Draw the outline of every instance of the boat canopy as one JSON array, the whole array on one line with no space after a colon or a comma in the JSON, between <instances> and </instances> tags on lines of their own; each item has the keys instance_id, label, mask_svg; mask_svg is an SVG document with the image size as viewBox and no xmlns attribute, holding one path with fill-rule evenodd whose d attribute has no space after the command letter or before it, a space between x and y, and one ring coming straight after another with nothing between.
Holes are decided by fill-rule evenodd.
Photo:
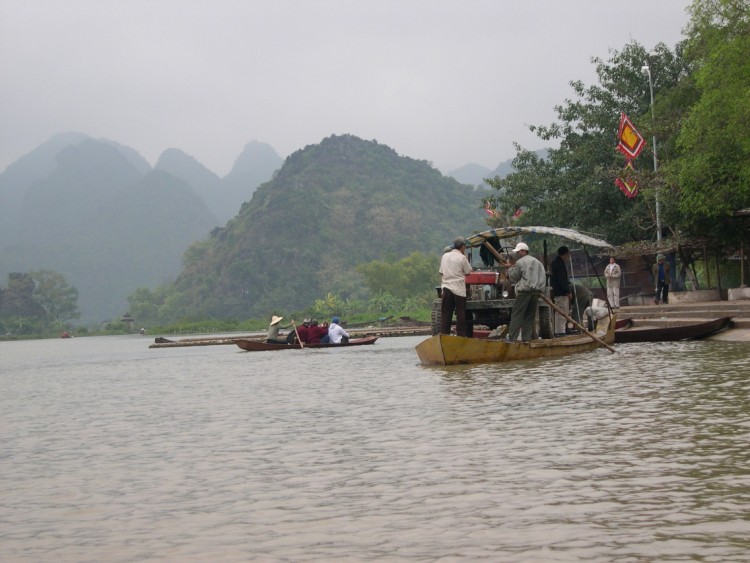
<instances>
[{"instance_id":1,"label":"boat canopy","mask_svg":"<svg viewBox=\"0 0 750 563\"><path fill-rule=\"evenodd\" d=\"M467 247L471 248L483 246L484 242L489 239L495 238L502 239L526 235L535 235L539 234L559 237L574 241L586 245L602 248L609 248L613 246L605 241L583 234L571 229L554 227L538 226L509 226L495 228L475 234L466 238Z\"/></svg>"}]
</instances>

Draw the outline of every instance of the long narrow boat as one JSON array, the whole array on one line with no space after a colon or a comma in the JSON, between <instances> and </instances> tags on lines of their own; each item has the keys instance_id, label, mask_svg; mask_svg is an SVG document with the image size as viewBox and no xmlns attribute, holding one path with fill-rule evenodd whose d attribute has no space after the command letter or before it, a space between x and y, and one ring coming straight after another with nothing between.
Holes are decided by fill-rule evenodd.
<instances>
[{"instance_id":1,"label":"long narrow boat","mask_svg":"<svg viewBox=\"0 0 750 563\"><path fill-rule=\"evenodd\" d=\"M427 365L448 365L489 363L557 357L594 350L602 345L584 334L548 339L535 340L529 343L481 338L469 338L452 335L438 334L418 344L416 350L422 364ZM600 319L598 329L592 333L609 345L614 344L616 316L609 319Z\"/></svg>"},{"instance_id":2,"label":"long narrow boat","mask_svg":"<svg viewBox=\"0 0 750 563\"><path fill-rule=\"evenodd\" d=\"M637 321L632 321L626 326L615 331L615 343L621 343L677 341L682 340L699 339L707 337L729 327L732 317L722 317L702 322L684 323L676 322L662 326L638 326Z\"/></svg>"},{"instance_id":3,"label":"long narrow boat","mask_svg":"<svg viewBox=\"0 0 750 563\"><path fill-rule=\"evenodd\" d=\"M246 351L265 351L288 350L299 350L302 348L297 344L274 344L256 340L244 339L237 339L233 341L237 346ZM351 339L347 342L338 344L326 343L312 343L304 345L304 349L313 348L335 348L373 344L378 340L378 336L369 336L367 337Z\"/></svg>"}]
</instances>

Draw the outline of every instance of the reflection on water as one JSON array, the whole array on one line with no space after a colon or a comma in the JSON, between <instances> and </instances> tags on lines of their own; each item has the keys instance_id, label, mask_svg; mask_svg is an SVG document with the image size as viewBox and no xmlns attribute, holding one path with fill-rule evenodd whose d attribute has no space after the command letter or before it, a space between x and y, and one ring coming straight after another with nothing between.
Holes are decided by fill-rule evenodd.
<instances>
[{"instance_id":1,"label":"reflection on water","mask_svg":"<svg viewBox=\"0 0 750 563\"><path fill-rule=\"evenodd\" d=\"M747 560L750 549L750 453L750 346L718 342L620 345L616 355L601 351L548 361L445 368L419 367L413 348L420 338L381 339L375 346L352 349L246 353L228 346L151 350L144 336L0 343L0 558L4 561L89 561L404 560L578 561Z\"/></svg>"}]
</instances>

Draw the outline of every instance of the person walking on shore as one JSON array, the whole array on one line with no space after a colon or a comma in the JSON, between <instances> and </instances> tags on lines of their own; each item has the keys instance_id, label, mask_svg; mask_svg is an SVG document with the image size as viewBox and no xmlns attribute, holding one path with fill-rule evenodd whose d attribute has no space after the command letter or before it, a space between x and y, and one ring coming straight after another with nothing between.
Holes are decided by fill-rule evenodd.
<instances>
[{"instance_id":1,"label":"person walking on shore","mask_svg":"<svg viewBox=\"0 0 750 563\"><path fill-rule=\"evenodd\" d=\"M619 292L622 272L620 266L616 263L615 256L610 256L610 263L605 267L604 274L607 281L607 298L612 308L617 310L619 307Z\"/></svg>"},{"instance_id":2,"label":"person walking on shore","mask_svg":"<svg viewBox=\"0 0 750 563\"><path fill-rule=\"evenodd\" d=\"M664 304L668 304L668 294L670 282L670 267L669 263L665 261L665 256L661 253L657 255L657 260L652 269L656 286L654 300L654 304L659 304L660 299Z\"/></svg>"}]
</instances>

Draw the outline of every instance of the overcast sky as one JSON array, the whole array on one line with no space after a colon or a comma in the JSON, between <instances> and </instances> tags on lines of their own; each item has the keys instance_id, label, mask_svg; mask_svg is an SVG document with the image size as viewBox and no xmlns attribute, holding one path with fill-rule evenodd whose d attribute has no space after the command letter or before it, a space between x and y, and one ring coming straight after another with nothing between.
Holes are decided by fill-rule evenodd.
<instances>
[{"instance_id":1,"label":"overcast sky","mask_svg":"<svg viewBox=\"0 0 750 563\"><path fill-rule=\"evenodd\" d=\"M591 56L603 57L634 39L649 49L661 41L671 48L682 38L688 0L291 0L0 0L0 170L59 132L76 131L130 145L154 165L163 149L180 148L223 177L248 141L269 142L282 157L333 134L348 133L391 146L401 155L427 160L445 172L473 162L492 168L514 156L513 141L533 150L545 145L527 130L529 124L549 124L555 119L554 105L571 96L570 81L580 79L590 85L595 79Z\"/></svg>"}]
</instances>

